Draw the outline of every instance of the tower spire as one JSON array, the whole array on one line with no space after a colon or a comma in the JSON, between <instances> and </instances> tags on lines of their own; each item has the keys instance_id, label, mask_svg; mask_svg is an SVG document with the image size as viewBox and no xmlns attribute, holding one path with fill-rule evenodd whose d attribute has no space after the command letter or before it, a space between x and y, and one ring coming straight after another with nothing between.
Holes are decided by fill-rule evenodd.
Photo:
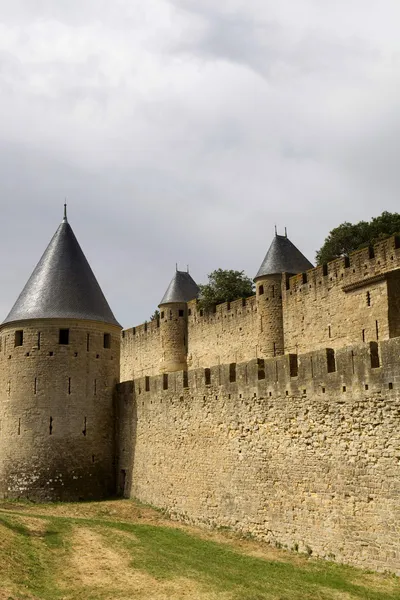
<instances>
[{"instance_id":1,"label":"tower spire","mask_svg":"<svg viewBox=\"0 0 400 600\"><path fill-rule=\"evenodd\" d=\"M63 221L66 222L67 222L67 204L66 199L65 197L64 208L64 212Z\"/></svg>"}]
</instances>

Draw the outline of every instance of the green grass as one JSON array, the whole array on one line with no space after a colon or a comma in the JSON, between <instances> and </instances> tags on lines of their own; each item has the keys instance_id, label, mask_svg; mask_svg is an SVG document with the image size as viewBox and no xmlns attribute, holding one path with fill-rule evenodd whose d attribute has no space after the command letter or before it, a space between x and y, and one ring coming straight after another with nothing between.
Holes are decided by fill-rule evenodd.
<instances>
[{"instance_id":1,"label":"green grass","mask_svg":"<svg viewBox=\"0 0 400 600\"><path fill-rule=\"evenodd\" d=\"M96 503L92 518L83 513L82 519L75 516L54 516L47 507L8 506L0 512L0 590L6 590L5 599L66 600L110 600L116 598L146 598L146 589L134 575L146 575L152 590L160 589L160 598L181 599L187 581L198 587L200 598L220 598L232 600L338 600L400 600L400 581L396 577L368 573L349 567L300 556L294 553L276 550L276 559L271 560L250 555L251 547L260 548L255 542L246 542L245 549L231 533L223 543L207 539L189 529L139 522L127 522L111 515L105 508L103 517L101 504ZM105 553L99 568L99 583L94 579L88 583L77 580L72 567L68 566L77 549L74 545L74 534L80 530L84 534L89 531L99 538ZM110 563L109 580L103 578L108 552L121 557L121 562ZM175 585L165 597L161 594L171 583ZM126 578L118 588L118 582L122 576ZM132 576L132 580L126 580L127 572ZM97 563L94 555L91 568ZM34 516L33 526L28 520ZM121 501L126 509L127 501Z\"/></svg>"}]
</instances>

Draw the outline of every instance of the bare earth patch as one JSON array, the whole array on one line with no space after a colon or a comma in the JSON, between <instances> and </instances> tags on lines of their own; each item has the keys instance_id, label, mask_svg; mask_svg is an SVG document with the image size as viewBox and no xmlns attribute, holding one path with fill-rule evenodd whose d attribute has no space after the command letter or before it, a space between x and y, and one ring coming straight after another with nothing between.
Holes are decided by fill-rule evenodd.
<instances>
[{"instance_id":1,"label":"bare earth patch","mask_svg":"<svg viewBox=\"0 0 400 600\"><path fill-rule=\"evenodd\" d=\"M204 592L196 582L182 578L177 578L173 580L158 580L143 572L136 570L132 564L132 557L122 549L116 550L105 545L105 541L101 534L87 527L80 527L74 529L71 539L72 545L72 552L69 563L64 567L59 577L66 591L72 588L96 591L102 594L101 598L127 600L134 598L142 598L148 600L177 600L183 598L191 598L201 600L229 600L231 595L220 594L216 595ZM75 597L66 594L65 599ZM119 532L125 535L130 535L125 532ZM103 597L104 593L111 594Z\"/></svg>"}]
</instances>

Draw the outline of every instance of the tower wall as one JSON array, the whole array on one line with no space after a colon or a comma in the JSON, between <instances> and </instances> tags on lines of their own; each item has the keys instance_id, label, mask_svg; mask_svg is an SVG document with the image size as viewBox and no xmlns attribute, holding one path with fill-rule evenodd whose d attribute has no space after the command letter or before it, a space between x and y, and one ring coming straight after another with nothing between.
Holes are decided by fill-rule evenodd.
<instances>
[{"instance_id":1,"label":"tower wall","mask_svg":"<svg viewBox=\"0 0 400 600\"><path fill-rule=\"evenodd\" d=\"M282 305L282 274L278 274L261 277L256 281L256 291L258 322L258 346L259 356L263 358L268 358L284 354L283 318Z\"/></svg>"},{"instance_id":2,"label":"tower wall","mask_svg":"<svg viewBox=\"0 0 400 600\"><path fill-rule=\"evenodd\" d=\"M2 383L0 390L0 497L15 498L21 497L38 500L73 500L104 497L114 492L114 469L113 462L115 453L113 395L115 386L119 379L120 330L117 326L77 320L30 320L29 321L7 324L0 329L0 379ZM69 343L64 345L59 343L59 329L69 329ZM16 338L16 331L23 331L22 345L14 345L22 340Z\"/></svg>"},{"instance_id":3,"label":"tower wall","mask_svg":"<svg viewBox=\"0 0 400 600\"><path fill-rule=\"evenodd\" d=\"M160 305L160 324L161 346L161 372L172 372L187 369L187 303L173 303Z\"/></svg>"}]
</instances>

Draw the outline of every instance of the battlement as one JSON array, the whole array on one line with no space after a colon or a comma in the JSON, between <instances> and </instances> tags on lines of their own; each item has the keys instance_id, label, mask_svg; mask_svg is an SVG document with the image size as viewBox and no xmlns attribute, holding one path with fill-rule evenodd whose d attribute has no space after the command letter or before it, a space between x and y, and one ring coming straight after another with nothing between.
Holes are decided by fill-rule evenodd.
<instances>
[{"instance_id":1,"label":"battlement","mask_svg":"<svg viewBox=\"0 0 400 600\"><path fill-rule=\"evenodd\" d=\"M209 324L225 319L240 317L244 314L257 311L256 300L256 295L245 298L241 298L231 302L226 302L215 305L211 311L205 311L202 309L198 308L198 300L193 300L188 303L188 320L189 324L200 324L206 322Z\"/></svg>"},{"instance_id":2,"label":"battlement","mask_svg":"<svg viewBox=\"0 0 400 600\"><path fill-rule=\"evenodd\" d=\"M147 392L158 393L172 392L176 395L223 386L226 391L231 389L233 393L244 388L264 397L269 398L300 396L306 398L309 393L321 395L326 393L351 394L354 387L367 391L371 394L378 394L394 390L400 391L400 373L398 367L398 357L400 353L400 338L395 338L378 343L374 342L354 345L336 350L329 348L300 355L290 354L270 359L257 359L242 363L224 364L167 374L141 377L134 380L135 393L145 401ZM122 391L126 385L130 386L132 382L124 382L119 385Z\"/></svg>"},{"instance_id":3,"label":"battlement","mask_svg":"<svg viewBox=\"0 0 400 600\"><path fill-rule=\"evenodd\" d=\"M395 235L371 246L355 251L345 258L339 258L299 274L285 278L287 292L305 292L319 286L326 286L330 287L334 285L349 286L363 283L374 277L400 268L400 238Z\"/></svg>"}]
</instances>

